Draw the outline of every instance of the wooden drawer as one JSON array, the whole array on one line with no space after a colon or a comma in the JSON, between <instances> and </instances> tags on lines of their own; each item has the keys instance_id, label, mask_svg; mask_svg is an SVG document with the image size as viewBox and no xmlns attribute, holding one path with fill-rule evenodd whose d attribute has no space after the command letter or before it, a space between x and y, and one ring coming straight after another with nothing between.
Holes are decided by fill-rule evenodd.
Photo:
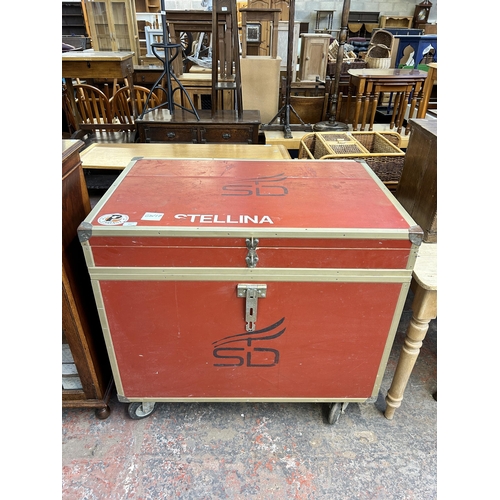
<instances>
[{"instance_id":1,"label":"wooden drawer","mask_svg":"<svg viewBox=\"0 0 500 500\"><path fill-rule=\"evenodd\" d=\"M228 127L221 126L207 127L209 126L200 127L199 131L200 133L200 143L210 142L225 143L223 142L234 143L258 143L258 127L248 126L237 126L233 125Z\"/></svg>"},{"instance_id":2,"label":"wooden drawer","mask_svg":"<svg viewBox=\"0 0 500 500\"><path fill-rule=\"evenodd\" d=\"M138 124L138 130L141 143L142 142L190 142L195 143L199 142L198 137L198 128L195 126L180 126L177 124L172 125L162 124L153 124L149 123L142 126Z\"/></svg>"}]
</instances>

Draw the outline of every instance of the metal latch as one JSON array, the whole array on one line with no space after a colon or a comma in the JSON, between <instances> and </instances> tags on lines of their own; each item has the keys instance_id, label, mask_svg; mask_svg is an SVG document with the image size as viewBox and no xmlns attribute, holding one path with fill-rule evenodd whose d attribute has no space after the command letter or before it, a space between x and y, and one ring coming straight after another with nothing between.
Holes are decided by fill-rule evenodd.
<instances>
[{"instance_id":1,"label":"metal latch","mask_svg":"<svg viewBox=\"0 0 500 500\"><path fill-rule=\"evenodd\" d=\"M259 240L256 238L246 238L246 244L248 251L246 258L247 267L253 268L256 267L259 260L256 250L259 243Z\"/></svg>"},{"instance_id":2,"label":"metal latch","mask_svg":"<svg viewBox=\"0 0 500 500\"><path fill-rule=\"evenodd\" d=\"M266 298L267 285L263 284L237 284L237 297L242 298L246 298L245 313L246 331L251 332L255 330L255 326L257 319L257 306L258 298Z\"/></svg>"}]
</instances>

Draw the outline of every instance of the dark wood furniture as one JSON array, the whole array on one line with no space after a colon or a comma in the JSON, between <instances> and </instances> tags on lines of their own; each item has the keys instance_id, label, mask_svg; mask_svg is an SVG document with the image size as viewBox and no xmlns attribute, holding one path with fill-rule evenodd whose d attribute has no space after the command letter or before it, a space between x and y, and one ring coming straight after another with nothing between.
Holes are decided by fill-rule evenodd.
<instances>
[{"instance_id":1,"label":"dark wood furniture","mask_svg":"<svg viewBox=\"0 0 500 500\"><path fill-rule=\"evenodd\" d=\"M62 2L62 42L70 45L80 50L91 48L91 41L87 31L83 9L81 2Z\"/></svg>"},{"instance_id":2,"label":"dark wood furniture","mask_svg":"<svg viewBox=\"0 0 500 500\"><path fill-rule=\"evenodd\" d=\"M419 28L423 25L427 24L428 18L432 7L432 3L428 0L424 0L419 4L415 8L413 19L413 25L415 28Z\"/></svg>"},{"instance_id":3,"label":"dark wood furniture","mask_svg":"<svg viewBox=\"0 0 500 500\"><path fill-rule=\"evenodd\" d=\"M373 29L379 27L379 18L380 12L366 11L349 11L348 21L349 38L354 36L359 37L370 38Z\"/></svg>"},{"instance_id":4,"label":"dark wood furniture","mask_svg":"<svg viewBox=\"0 0 500 500\"><path fill-rule=\"evenodd\" d=\"M396 191L396 197L413 219L424 231L424 242L437 243L437 120L417 119L411 119L412 130L405 157L401 178Z\"/></svg>"},{"instance_id":5,"label":"dark wood furniture","mask_svg":"<svg viewBox=\"0 0 500 500\"><path fill-rule=\"evenodd\" d=\"M168 25L169 35L173 43L181 43L181 32L202 33L212 33L212 12L200 10L166 10L165 14ZM179 56L172 61L172 69L175 75L178 76L183 74L183 65L182 58Z\"/></svg>"},{"instance_id":6,"label":"dark wood furniture","mask_svg":"<svg viewBox=\"0 0 500 500\"><path fill-rule=\"evenodd\" d=\"M172 42L181 43L180 32L212 33L212 81L211 98L212 112L216 113L219 108L218 102L220 91L233 90L235 103L234 107L239 113L242 108L241 85L240 81L238 28L236 12L236 2L229 0L213 0L213 11L206 11L190 10L186 11L176 10L166 10L165 15L168 25L169 32ZM171 67L174 74L178 77L183 74L182 58L178 56L172 60Z\"/></svg>"},{"instance_id":7,"label":"dark wood furniture","mask_svg":"<svg viewBox=\"0 0 500 500\"><path fill-rule=\"evenodd\" d=\"M198 110L200 121L192 113L184 111L175 111L171 117L166 110L159 109L148 113L141 119L136 119L137 133L139 142L145 143L152 142L170 142L211 143L238 143L257 144L260 124L260 112L256 110L244 110L240 118L235 110L219 110L214 116L210 110Z\"/></svg>"},{"instance_id":8,"label":"dark wood furniture","mask_svg":"<svg viewBox=\"0 0 500 500\"><path fill-rule=\"evenodd\" d=\"M62 140L62 324L63 370L62 407L96 408L96 417L103 419L109 417L110 411L108 404L113 382L97 310L83 253L77 234L77 228L91 210L90 203L80 160L79 151L84 142L77 140Z\"/></svg>"}]
</instances>

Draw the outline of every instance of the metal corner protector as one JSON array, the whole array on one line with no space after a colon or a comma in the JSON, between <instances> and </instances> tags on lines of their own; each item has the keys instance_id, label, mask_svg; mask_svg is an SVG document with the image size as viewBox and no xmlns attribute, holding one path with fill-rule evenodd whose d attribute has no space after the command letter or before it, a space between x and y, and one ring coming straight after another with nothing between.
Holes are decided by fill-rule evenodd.
<instances>
[{"instance_id":1,"label":"metal corner protector","mask_svg":"<svg viewBox=\"0 0 500 500\"><path fill-rule=\"evenodd\" d=\"M423 240L424 234L424 233L420 226L416 225L409 228L409 239L411 243L420 246Z\"/></svg>"},{"instance_id":2,"label":"metal corner protector","mask_svg":"<svg viewBox=\"0 0 500 500\"><path fill-rule=\"evenodd\" d=\"M89 223L84 221L80 225L77 230L78 236L80 243L90 240L90 239L92 235L92 224Z\"/></svg>"}]
</instances>

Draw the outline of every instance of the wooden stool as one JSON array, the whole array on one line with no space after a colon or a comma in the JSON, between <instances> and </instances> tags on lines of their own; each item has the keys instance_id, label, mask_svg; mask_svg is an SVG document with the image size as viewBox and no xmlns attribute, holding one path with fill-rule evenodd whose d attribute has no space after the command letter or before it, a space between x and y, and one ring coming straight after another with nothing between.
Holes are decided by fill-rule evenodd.
<instances>
[{"instance_id":1,"label":"wooden stool","mask_svg":"<svg viewBox=\"0 0 500 500\"><path fill-rule=\"evenodd\" d=\"M413 272L411 287L415 294L412 305L413 313L396 369L391 386L386 397L387 405L384 416L391 421L396 410L401 404L406 386L418 356L431 320L437 317L437 243L421 243Z\"/></svg>"}]
</instances>

